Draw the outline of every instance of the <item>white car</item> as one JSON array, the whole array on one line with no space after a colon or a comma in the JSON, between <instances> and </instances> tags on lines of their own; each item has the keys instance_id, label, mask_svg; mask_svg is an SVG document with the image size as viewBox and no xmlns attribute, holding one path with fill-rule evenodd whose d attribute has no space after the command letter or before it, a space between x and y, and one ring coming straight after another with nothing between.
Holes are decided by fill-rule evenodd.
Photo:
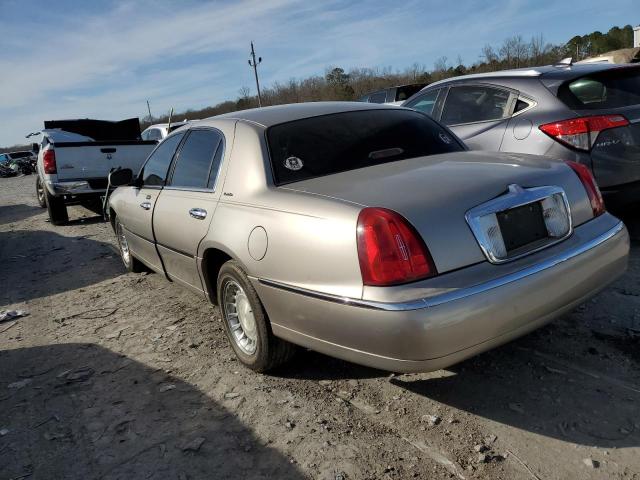
<instances>
[{"instance_id":1,"label":"white car","mask_svg":"<svg viewBox=\"0 0 640 480\"><path fill-rule=\"evenodd\" d=\"M189 122L185 120L181 122L173 122L169 125L168 123L163 123L151 125L142 132L141 136L142 140L149 141L154 141L158 142L165 138L168 134Z\"/></svg>"}]
</instances>

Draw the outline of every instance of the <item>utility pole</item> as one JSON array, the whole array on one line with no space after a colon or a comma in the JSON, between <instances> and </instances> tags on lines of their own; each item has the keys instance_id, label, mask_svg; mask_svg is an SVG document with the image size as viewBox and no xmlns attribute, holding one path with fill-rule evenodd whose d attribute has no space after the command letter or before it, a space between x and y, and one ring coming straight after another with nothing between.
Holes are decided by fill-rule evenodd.
<instances>
[{"instance_id":1,"label":"utility pole","mask_svg":"<svg viewBox=\"0 0 640 480\"><path fill-rule=\"evenodd\" d=\"M147 99L146 101L148 109L149 117L149 121L152 122L152 117L150 107L149 101Z\"/></svg>"},{"instance_id":2,"label":"utility pole","mask_svg":"<svg viewBox=\"0 0 640 480\"><path fill-rule=\"evenodd\" d=\"M253 67L255 78L257 90L258 106L261 107L261 96L259 83L257 71L257 66L262 62L262 58L258 57L257 63L256 58L253 42L251 42L251 52L250 52L252 59L249 59L248 62L251 67Z\"/></svg>"}]
</instances>

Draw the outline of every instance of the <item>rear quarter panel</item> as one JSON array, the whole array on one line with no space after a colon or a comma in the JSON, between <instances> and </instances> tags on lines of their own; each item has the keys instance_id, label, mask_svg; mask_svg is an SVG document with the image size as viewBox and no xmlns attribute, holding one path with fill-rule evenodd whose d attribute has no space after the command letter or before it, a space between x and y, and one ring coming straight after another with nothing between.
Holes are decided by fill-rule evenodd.
<instances>
[{"instance_id":1,"label":"rear quarter panel","mask_svg":"<svg viewBox=\"0 0 640 480\"><path fill-rule=\"evenodd\" d=\"M233 150L228 162L222 195L208 234L201 243L198 254L201 259L208 248L215 248L223 251L241 263L248 275L327 293L358 298L362 297L362 284L356 246L356 224L360 206L319 196L288 191L272 186L268 153L263 140L263 128L238 121ZM249 252L249 237L256 227L262 227L267 233L266 251L263 257Z\"/></svg>"}]
</instances>

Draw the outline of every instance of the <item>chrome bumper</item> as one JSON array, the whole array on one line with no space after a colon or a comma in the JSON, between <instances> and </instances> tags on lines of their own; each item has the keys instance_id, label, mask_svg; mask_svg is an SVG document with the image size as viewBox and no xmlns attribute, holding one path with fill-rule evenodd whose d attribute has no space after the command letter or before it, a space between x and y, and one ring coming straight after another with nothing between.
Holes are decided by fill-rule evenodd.
<instances>
[{"instance_id":1,"label":"chrome bumper","mask_svg":"<svg viewBox=\"0 0 640 480\"><path fill-rule=\"evenodd\" d=\"M417 291L433 293L404 301L378 301L344 298L303 290L269 281L256 279L254 283L270 317L274 333L287 340L327 354L365 365L392 371L425 371L443 368L525 334L567 312L605 287L626 270L630 239L624 225L612 216L606 214L576 228L572 237L564 242L511 265L479 265L432 279L437 288L422 288ZM477 283L477 271L493 272L493 277ZM453 288L442 289L443 284Z\"/></svg>"},{"instance_id":2,"label":"chrome bumper","mask_svg":"<svg viewBox=\"0 0 640 480\"><path fill-rule=\"evenodd\" d=\"M87 181L68 181L66 182L46 182L49 191L54 195L60 196L61 195L72 195L95 194L102 194L107 190L103 189L92 189Z\"/></svg>"}]
</instances>

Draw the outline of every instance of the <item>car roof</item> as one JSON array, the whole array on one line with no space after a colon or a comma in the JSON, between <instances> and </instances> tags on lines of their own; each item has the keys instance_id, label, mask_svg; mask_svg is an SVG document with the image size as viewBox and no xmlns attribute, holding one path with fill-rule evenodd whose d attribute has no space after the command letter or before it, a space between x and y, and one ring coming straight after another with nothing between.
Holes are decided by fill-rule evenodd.
<instances>
[{"instance_id":1,"label":"car roof","mask_svg":"<svg viewBox=\"0 0 640 480\"><path fill-rule=\"evenodd\" d=\"M554 80L564 80L609 70L629 68L639 68L637 64L613 64L602 62L589 63L563 64L526 68L505 70L476 74L464 75L445 79L430 84L425 88L431 88L438 85L473 79L491 79L524 78L528 77Z\"/></svg>"},{"instance_id":2,"label":"car roof","mask_svg":"<svg viewBox=\"0 0 640 480\"><path fill-rule=\"evenodd\" d=\"M311 117L353 111L389 109L397 109L397 107L381 104L375 104L360 102L309 102L303 103L289 104L257 108L228 113L208 118L200 121L192 122L195 125L205 125L220 120L237 120L249 122L259 125L266 128L274 125Z\"/></svg>"}]
</instances>

